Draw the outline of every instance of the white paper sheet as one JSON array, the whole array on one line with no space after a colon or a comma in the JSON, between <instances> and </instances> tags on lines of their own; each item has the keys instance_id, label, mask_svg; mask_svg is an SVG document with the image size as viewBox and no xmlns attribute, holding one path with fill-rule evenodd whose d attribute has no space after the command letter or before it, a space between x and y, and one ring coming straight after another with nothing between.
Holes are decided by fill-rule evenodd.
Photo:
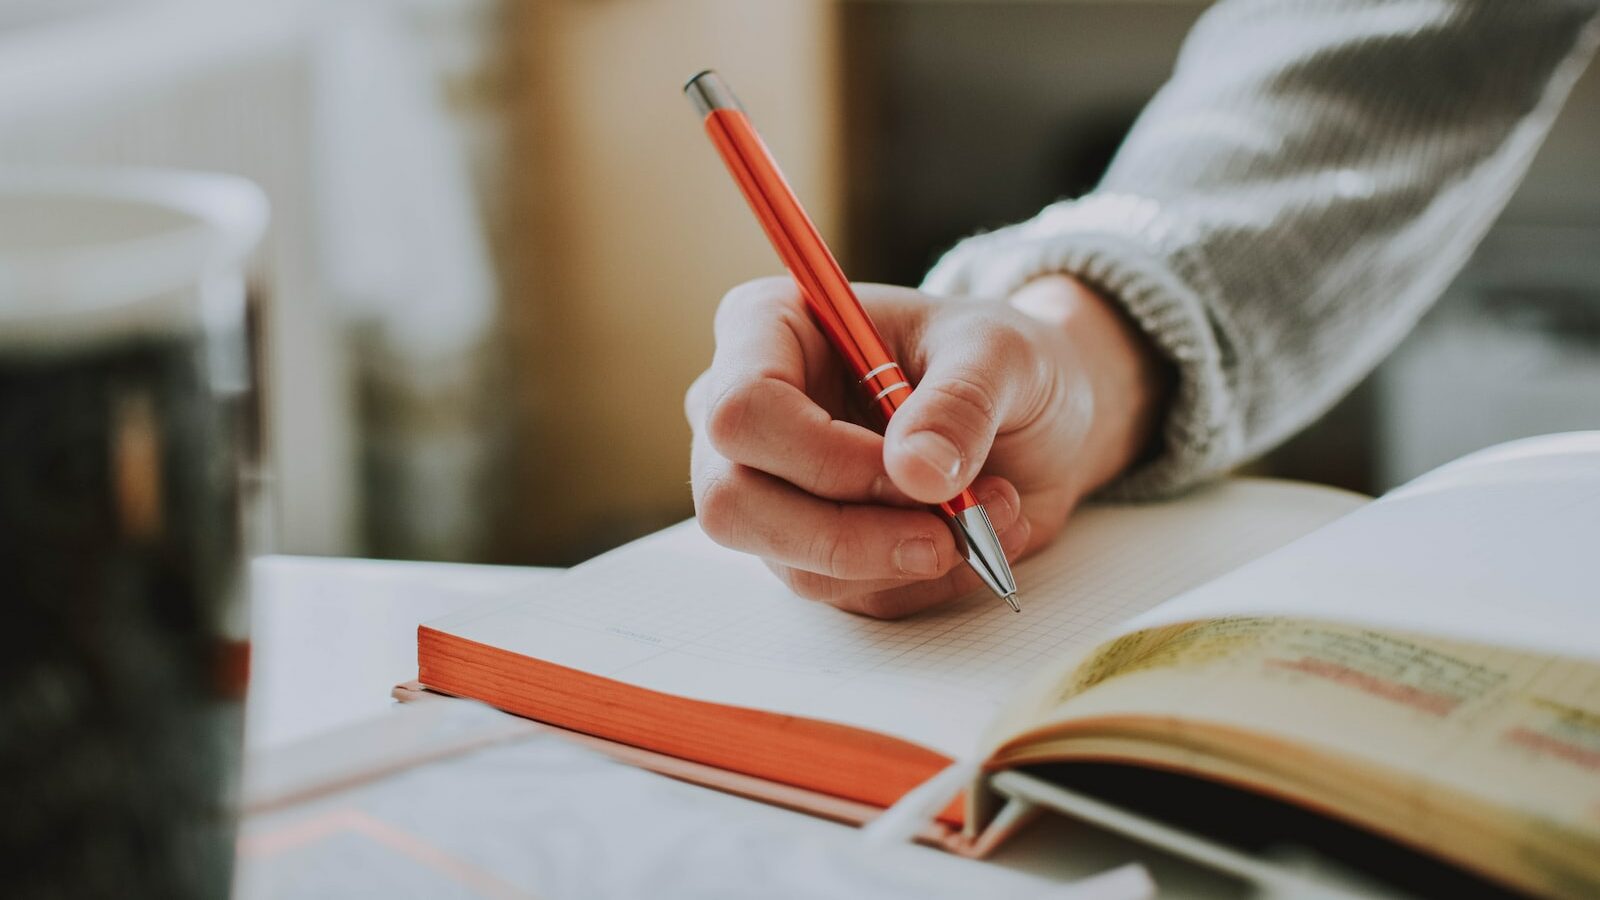
<instances>
[{"instance_id":1,"label":"white paper sheet","mask_svg":"<svg viewBox=\"0 0 1600 900\"><path fill-rule=\"evenodd\" d=\"M1362 504L1365 498L1320 488L1256 480L1241 480L1214 486L1175 503L1082 509L1055 545L1016 569L1025 611L1015 615L991 595L979 594L908 620L883 623L790 595L756 559L717 547L690 521L638 541L576 569L545 596L517 598L440 619L429 626L472 640L655 690L711 701L835 721L904 738L955 757L970 753L989 718L1019 684L1042 665L1087 647L1124 620L1296 538Z\"/></svg>"},{"instance_id":2,"label":"white paper sheet","mask_svg":"<svg viewBox=\"0 0 1600 900\"><path fill-rule=\"evenodd\" d=\"M1285 615L1369 625L1600 661L1600 431L1526 439L1482 451L1429 473L1309 537L1147 613L1128 629L1229 615Z\"/></svg>"},{"instance_id":3,"label":"white paper sheet","mask_svg":"<svg viewBox=\"0 0 1600 900\"><path fill-rule=\"evenodd\" d=\"M1091 851L1043 866L980 862L918 846L865 847L853 829L621 766L548 734L526 732L478 749L411 766L350 786L253 813L241 824L235 900L344 900L348 898L433 898L635 900L704 900L708 898L930 900L1002 897L1012 900L1133 900L1154 895L1150 875L1139 865L1087 877L1107 854ZM431 744L443 728L504 733L505 724L461 713L462 703L418 705L346 733L341 740L286 748L297 757L332 749L337 756L344 740L366 749L374 739ZM442 716L417 713L445 706L457 708Z\"/></svg>"}]
</instances>

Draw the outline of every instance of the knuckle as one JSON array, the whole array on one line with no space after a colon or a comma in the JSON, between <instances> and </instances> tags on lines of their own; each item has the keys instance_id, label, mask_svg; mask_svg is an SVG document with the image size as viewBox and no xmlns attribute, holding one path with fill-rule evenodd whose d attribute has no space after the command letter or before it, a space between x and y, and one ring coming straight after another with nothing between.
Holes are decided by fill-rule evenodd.
<instances>
[{"instance_id":1,"label":"knuckle","mask_svg":"<svg viewBox=\"0 0 1600 900\"><path fill-rule=\"evenodd\" d=\"M684 414L692 430L699 430L703 421L706 401L705 396L710 373L709 369L700 373L685 392L684 401Z\"/></svg>"},{"instance_id":2,"label":"knuckle","mask_svg":"<svg viewBox=\"0 0 1600 900\"><path fill-rule=\"evenodd\" d=\"M834 454L830 449L815 454L812 469L805 485L809 490L822 496L831 496L836 493L835 489L837 480L837 465L832 459Z\"/></svg>"},{"instance_id":3,"label":"knuckle","mask_svg":"<svg viewBox=\"0 0 1600 900\"><path fill-rule=\"evenodd\" d=\"M770 559L763 558L762 562L771 573L792 593L799 593L796 583L796 571L790 567L777 563Z\"/></svg>"},{"instance_id":4,"label":"knuckle","mask_svg":"<svg viewBox=\"0 0 1600 900\"><path fill-rule=\"evenodd\" d=\"M726 546L732 541L737 531L740 500L736 476L732 469L727 467L719 467L701 479L695 494L695 506L697 519L702 529L713 541Z\"/></svg>"},{"instance_id":5,"label":"knuckle","mask_svg":"<svg viewBox=\"0 0 1600 900\"><path fill-rule=\"evenodd\" d=\"M711 401L706 413L705 424L706 434L712 446L727 456L729 448L737 445L756 402L757 386L752 382L738 382L729 386Z\"/></svg>"},{"instance_id":6,"label":"knuckle","mask_svg":"<svg viewBox=\"0 0 1600 900\"><path fill-rule=\"evenodd\" d=\"M831 441L821 445L813 455L812 466L806 486L813 493L836 500L852 499L844 495L854 493L850 488L863 480L859 468L848 451L837 443Z\"/></svg>"},{"instance_id":7,"label":"knuckle","mask_svg":"<svg viewBox=\"0 0 1600 900\"><path fill-rule=\"evenodd\" d=\"M995 408L995 402L991 392L988 388L967 377L955 377L939 380L934 386L936 392L950 404L976 417L986 417L992 414Z\"/></svg>"},{"instance_id":8,"label":"knuckle","mask_svg":"<svg viewBox=\"0 0 1600 900\"><path fill-rule=\"evenodd\" d=\"M838 594L836 583L823 576L799 570L790 570L788 584L791 592L803 599L828 603L834 601Z\"/></svg>"},{"instance_id":9,"label":"knuckle","mask_svg":"<svg viewBox=\"0 0 1600 900\"><path fill-rule=\"evenodd\" d=\"M865 554L862 540L852 532L840 526L820 532L814 540L811 556L827 574L837 577L847 577L855 573L860 567Z\"/></svg>"},{"instance_id":10,"label":"knuckle","mask_svg":"<svg viewBox=\"0 0 1600 900\"><path fill-rule=\"evenodd\" d=\"M719 303L717 314L717 320L736 314L744 307L752 305L781 303L783 298L794 291L793 282L788 276L768 276L743 282L726 292Z\"/></svg>"},{"instance_id":11,"label":"knuckle","mask_svg":"<svg viewBox=\"0 0 1600 900\"><path fill-rule=\"evenodd\" d=\"M837 600L840 593L838 582L825 576L769 562L768 566L790 592L803 599L831 603Z\"/></svg>"},{"instance_id":12,"label":"knuckle","mask_svg":"<svg viewBox=\"0 0 1600 900\"><path fill-rule=\"evenodd\" d=\"M868 617L884 620L891 620L905 617L911 610L909 606L886 591L865 594L853 599L851 603L852 610Z\"/></svg>"},{"instance_id":13,"label":"knuckle","mask_svg":"<svg viewBox=\"0 0 1600 900\"><path fill-rule=\"evenodd\" d=\"M997 406L991 390L968 377L943 378L929 386L939 407L939 422L948 427L959 428L966 432L962 437L974 437L984 434L990 429Z\"/></svg>"},{"instance_id":14,"label":"knuckle","mask_svg":"<svg viewBox=\"0 0 1600 900\"><path fill-rule=\"evenodd\" d=\"M995 322L986 327L982 336L988 354L995 358L1011 358L1024 357L1032 352L1032 345L1030 339L1020 328L1009 322Z\"/></svg>"}]
</instances>

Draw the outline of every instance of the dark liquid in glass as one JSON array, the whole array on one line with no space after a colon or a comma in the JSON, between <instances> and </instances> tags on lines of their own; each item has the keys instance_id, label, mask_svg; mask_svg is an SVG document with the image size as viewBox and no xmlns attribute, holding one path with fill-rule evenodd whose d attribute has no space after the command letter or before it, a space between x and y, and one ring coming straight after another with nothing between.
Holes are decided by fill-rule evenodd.
<instances>
[{"instance_id":1,"label":"dark liquid in glass","mask_svg":"<svg viewBox=\"0 0 1600 900\"><path fill-rule=\"evenodd\" d=\"M8 347L0 335L0 884L7 897L222 897L229 892L247 648L243 628L239 467L245 394L217 387L214 337L175 334L79 347Z\"/></svg>"}]
</instances>

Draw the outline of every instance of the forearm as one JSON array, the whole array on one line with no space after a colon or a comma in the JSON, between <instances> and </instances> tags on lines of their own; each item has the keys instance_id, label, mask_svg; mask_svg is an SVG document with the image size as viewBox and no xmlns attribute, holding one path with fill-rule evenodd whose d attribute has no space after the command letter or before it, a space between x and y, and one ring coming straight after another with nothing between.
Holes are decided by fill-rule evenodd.
<instances>
[{"instance_id":1,"label":"forearm","mask_svg":"<svg viewBox=\"0 0 1600 900\"><path fill-rule=\"evenodd\" d=\"M1123 481L1128 493L1160 493L1213 474L1269 447L1325 409L1390 350L1460 267L1514 189L1596 39L1594 3L1262 3L1234 1L1208 12L1188 42L1171 82L1145 112L1098 190L1083 200L1054 205L1029 222L970 240L953 250L924 285L934 292L1006 297L1042 274L1067 272L1120 303L1178 374L1162 429L1162 454Z\"/></svg>"}]
</instances>

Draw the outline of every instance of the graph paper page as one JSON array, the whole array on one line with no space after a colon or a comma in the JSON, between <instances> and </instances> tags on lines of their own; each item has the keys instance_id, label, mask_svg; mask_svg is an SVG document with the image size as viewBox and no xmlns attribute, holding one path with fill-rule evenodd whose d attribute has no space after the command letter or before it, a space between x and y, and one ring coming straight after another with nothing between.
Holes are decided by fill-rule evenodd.
<instances>
[{"instance_id":1,"label":"graph paper page","mask_svg":"<svg viewBox=\"0 0 1600 900\"><path fill-rule=\"evenodd\" d=\"M1087 648L1123 621L1309 532L1365 502L1355 495L1281 482L1242 480L1220 484L1169 504L1083 508L1054 545L1015 569L1025 609L1018 615L984 592L909 619L890 622L867 619L791 595L755 558L717 547L690 521L628 545L572 570L543 595L513 597L428 624L439 631L646 688L698 699L832 721L897 736L955 757L972 751L985 725L1021 681L1050 661Z\"/></svg>"}]
</instances>

